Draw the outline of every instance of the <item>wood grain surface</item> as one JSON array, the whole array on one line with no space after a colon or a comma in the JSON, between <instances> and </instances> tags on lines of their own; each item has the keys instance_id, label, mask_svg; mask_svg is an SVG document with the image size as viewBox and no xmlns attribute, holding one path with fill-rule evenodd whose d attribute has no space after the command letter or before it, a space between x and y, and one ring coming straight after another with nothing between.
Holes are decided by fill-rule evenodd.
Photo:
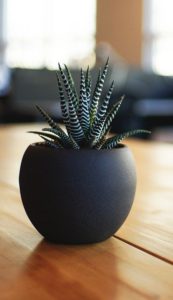
<instances>
[{"instance_id":1,"label":"wood grain surface","mask_svg":"<svg viewBox=\"0 0 173 300\"><path fill-rule=\"evenodd\" d=\"M173 299L173 198L173 145L131 140L126 142L133 152L137 167L138 183L134 204L128 218L118 232L111 238L102 243L79 246L57 245L49 243L37 232L28 219L23 208L18 187L18 177L21 159L25 149L32 142L39 139L25 131L43 127L33 124L32 125L0 126L0 133L0 300L54 299L71 300L76 299L85 300L125 300L158 299L169 300Z\"/></svg>"}]
</instances>

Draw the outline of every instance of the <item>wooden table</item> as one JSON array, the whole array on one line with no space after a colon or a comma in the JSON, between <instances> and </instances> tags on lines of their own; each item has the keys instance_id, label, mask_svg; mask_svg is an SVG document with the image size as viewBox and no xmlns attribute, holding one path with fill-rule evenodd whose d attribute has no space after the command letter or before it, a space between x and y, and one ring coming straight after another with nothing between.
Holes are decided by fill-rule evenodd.
<instances>
[{"instance_id":1,"label":"wooden table","mask_svg":"<svg viewBox=\"0 0 173 300\"><path fill-rule=\"evenodd\" d=\"M131 140L126 142L133 151L137 166L138 182L134 204L130 214L121 229L111 238L98 244L73 246L56 245L46 242L33 227L30 223L25 213L21 202L18 184L18 176L21 158L27 146L38 138L25 132L41 125L31 125L15 126L0 126L0 133L0 300L23 300L43 300L47 299L70 300L76 299L85 300L112 300L173 299L173 163L173 145Z\"/></svg>"}]
</instances>

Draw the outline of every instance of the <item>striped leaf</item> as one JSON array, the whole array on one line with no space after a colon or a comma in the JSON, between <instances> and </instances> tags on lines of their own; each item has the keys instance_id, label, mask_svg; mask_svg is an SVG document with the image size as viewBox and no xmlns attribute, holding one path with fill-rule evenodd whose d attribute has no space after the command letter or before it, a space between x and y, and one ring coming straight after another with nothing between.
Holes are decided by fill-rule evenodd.
<instances>
[{"instance_id":1,"label":"striped leaf","mask_svg":"<svg viewBox=\"0 0 173 300\"><path fill-rule=\"evenodd\" d=\"M41 114L48 123L52 129L56 129L57 133L58 131L58 136L62 138L63 141L64 139L64 143L66 140L68 143L69 139L69 138L67 134L61 129L59 125L55 122L54 121L41 107L37 105L36 107Z\"/></svg>"},{"instance_id":2,"label":"striped leaf","mask_svg":"<svg viewBox=\"0 0 173 300\"><path fill-rule=\"evenodd\" d=\"M45 120L50 126L52 128L63 131L59 126L48 114L48 113L45 112L44 109L43 110L40 106L36 105L37 110L39 111Z\"/></svg>"},{"instance_id":3,"label":"striped leaf","mask_svg":"<svg viewBox=\"0 0 173 300\"><path fill-rule=\"evenodd\" d=\"M124 98L124 96L122 96L120 100L112 106L110 110L107 114L103 128L100 138L104 137L105 136L106 136L110 129L112 122L116 115L121 105Z\"/></svg>"},{"instance_id":4,"label":"striped leaf","mask_svg":"<svg viewBox=\"0 0 173 300\"><path fill-rule=\"evenodd\" d=\"M106 140L104 144L102 145L101 149L112 149L116 147L117 147L117 146L120 142L126 138L131 137L129 136L134 136L134 135L143 133L147 134L151 133L150 131L141 129L139 129L130 131L120 134L118 134Z\"/></svg>"},{"instance_id":5,"label":"striped leaf","mask_svg":"<svg viewBox=\"0 0 173 300\"><path fill-rule=\"evenodd\" d=\"M57 75L58 88L60 97L60 103L62 115L64 126L65 124L68 134L70 130L70 122L69 118L68 111L65 98L64 92L62 87L61 82L59 78L58 73L56 73Z\"/></svg>"},{"instance_id":6,"label":"striped leaf","mask_svg":"<svg viewBox=\"0 0 173 300\"><path fill-rule=\"evenodd\" d=\"M84 137L84 134L82 128L78 119L76 108L76 100L74 94L68 81L65 74L62 69L59 63L59 68L64 85L68 98L68 105L69 123L69 130L73 138L77 143L81 141Z\"/></svg>"},{"instance_id":7,"label":"striped leaf","mask_svg":"<svg viewBox=\"0 0 173 300\"><path fill-rule=\"evenodd\" d=\"M75 86L71 73L69 69L66 65L64 65L66 72L68 81L70 85L74 95L74 103L76 111L78 110L79 101L77 92Z\"/></svg>"},{"instance_id":8,"label":"striped leaf","mask_svg":"<svg viewBox=\"0 0 173 300\"><path fill-rule=\"evenodd\" d=\"M65 148L68 148L79 149L79 146L74 140L71 136L66 136L65 138L63 134L63 137L60 132L58 130L51 128L44 128L41 130L50 132L60 137L61 138L61 142Z\"/></svg>"},{"instance_id":9,"label":"striped leaf","mask_svg":"<svg viewBox=\"0 0 173 300\"><path fill-rule=\"evenodd\" d=\"M40 131L29 131L29 133L37 134L38 135L46 141L48 141L58 146L58 148L64 148L62 144L60 139L57 136L50 133L48 133Z\"/></svg>"},{"instance_id":10,"label":"striped leaf","mask_svg":"<svg viewBox=\"0 0 173 300\"><path fill-rule=\"evenodd\" d=\"M91 102L90 111L90 117L91 123L92 125L94 121L96 116L97 111L100 98L102 93L103 87L103 86L108 69L108 59L105 65L102 73L99 73L98 78L96 85L96 86L93 97Z\"/></svg>"},{"instance_id":11,"label":"striped leaf","mask_svg":"<svg viewBox=\"0 0 173 300\"><path fill-rule=\"evenodd\" d=\"M91 96L91 76L89 66L88 67L86 73L85 79L85 83L86 89L87 99L89 100Z\"/></svg>"},{"instance_id":12,"label":"striped leaf","mask_svg":"<svg viewBox=\"0 0 173 300\"><path fill-rule=\"evenodd\" d=\"M95 125L94 130L94 134L91 134L90 132L89 137L91 147L93 147L98 143L101 138L101 134L103 129L105 119L103 116L103 118L100 122Z\"/></svg>"},{"instance_id":13,"label":"striped leaf","mask_svg":"<svg viewBox=\"0 0 173 300\"><path fill-rule=\"evenodd\" d=\"M61 76L65 89L66 93L67 93L68 99L69 100L73 102L73 106L76 110L77 100L76 98L73 90L70 83L67 78L65 74L60 65L59 63L59 69Z\"/></svg>"},{"instance_id":14,"label":"striped leaf","mask_svg":"<svg viewBox=\"0 0 173 300\"><path fill-rule=\"evenodd\" d=\"M51 141L47 138L41 135L40 136L46 143L48 145L54 148L58 149L62 149L64 147L60 147L62 146L58 144Z\"/></svg>"},{"instance_id":15,"label":"striped leaf","mask_svg":"<svg viewBox=\"0 0 173 300\"><path fill-rule=\"evenodd\" d=\"M78 115L79 121L83 130L83 131L85 134L88 130L90 125L89 108L89 102L87 96L86 88L85 83L85 77L82 69L81 68L81 73L80 90L80 95L79 106Z\"/></svg>"},{"instance_id":16,"label":"striped leaf","mask_svg":"<svg viewBox=\"0 0 173 300\"><path fill-rule=\"evenodd\" d=\"M97 136L97 138L98 140L105 121L105 118L107 111L109 103L113 90L114 86L114 82L112 82L112 83L100 108L98 112L97 113L96 117L91 128L90 132L90 136L92 137Z\"/></svg>"},{"instance_id":17,"label":"striped leaf","mask_svg":"<svg viewBox=\"0 0 173 300\"><path fill-rule=\"evenodd\" d=\"M98 150L100 150L105 142L106 140L106 138L104 137L100 139L99 140L95 145L94 148Z\"/></svg>"},{"instance_id":18,"label":"striped leaf","mask_svg":"<svg viewBox=\"0 0 173 300\"><path fill-rule=\"evenodd\" d=\"M36 107L53 130L56 130L57 134L61 139L64 145L66 144L67 145L71 145L71 147L75 149L79 149L79 147L77 143L64 132L58 124L54 122L52 118L39 106L37 105Z\"/></svg>"},{"instance_id":19,"label":"striped leaf","mask_svg":"<svg viewBox=\"0 0 173 300\"><path fill-rule=\"evenodd\" d=\"M98 108L99 99L93 96L95 95L96 95L96 91L100 81L101 77L101 69L99 69L99 71L96 84L95 87L93 95L92 99L91 97L90 108L90 123L92 126L94 119L94 118Z\"/></svg>"},{"instance_id":20,"label":"striped leaf","mask_svg":"<svg viewBox=\"0 0 173 300\"><path fill-rule=\"evenodd\" d=\"M75 109L74 104L72 100L72 99L69 98L69 110L70 126L70 133L73 138L76 142L77 143L81 141L83 138L84 140L84 133L79 121L76 110Z\"/></svg>"}]
</instances>

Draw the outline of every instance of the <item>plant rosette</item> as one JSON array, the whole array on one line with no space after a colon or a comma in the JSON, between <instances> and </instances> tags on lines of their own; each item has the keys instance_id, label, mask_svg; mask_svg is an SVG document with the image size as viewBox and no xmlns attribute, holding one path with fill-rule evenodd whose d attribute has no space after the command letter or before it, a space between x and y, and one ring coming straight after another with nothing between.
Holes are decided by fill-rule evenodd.
<instances>
[{"instance_id":1,"label":"plant rosette","mask_svg":"<svg viewBox=\"0 0 173 300\"><path fill-rule=\"evenodd\" d=\"M123 97L109 108L109 104L115 83L112 83L105 97L102 101L101 96L105 79L108 69L108 60L102 71L99 72L94 92L91 87L91 79L89 67L85 73L81 69L80 86L80 91L78 96L70 71L66 66L63 70L60 65L57 79L63 120L66 130L62 129L40 106L36 107L49 124L49 128L44 128L40 131L32 131L32 133L38 134L44 141L32 144L27 148L22 159L19 177L19 182L22 201L27 215L34 226L47 240L58 243L76 244L93 243L105 240L114 234L120 227L128 216L134 199L136 186L136 178L135 163L130 149L125 145L121 143L124 138L140 133L149 133L149 130L137 129L109 137L108 134L111 128L111 124L121 105Z\"/></svg>"}]
</instances>

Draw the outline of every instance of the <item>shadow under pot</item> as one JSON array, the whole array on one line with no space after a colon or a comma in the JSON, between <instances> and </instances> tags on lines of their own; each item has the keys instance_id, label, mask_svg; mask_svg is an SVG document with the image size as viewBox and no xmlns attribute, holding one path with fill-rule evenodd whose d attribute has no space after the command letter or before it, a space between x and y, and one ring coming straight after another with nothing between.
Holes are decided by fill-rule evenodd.
<instances>
[{"instance_id":1,"label":"shadow under pot","mask_svg":"<svg viewBox=\"0 0 173 300\"><path fill-rule=\"evenodd\" d=\"M43 144L31 144L26 150L22 159L19 178L20 189L22 201L27 215L34 226L38 231L42 235L49 241L57 243L74 244L93 243L105 240L111 236L118 230L125 220L129 213L133 202L136 186L136 175L134 159L128 147L122 144L117 148L110 150L104 150L84 149L80 150L58 149L52 148Z\"/></svg>"}]
</instances>

